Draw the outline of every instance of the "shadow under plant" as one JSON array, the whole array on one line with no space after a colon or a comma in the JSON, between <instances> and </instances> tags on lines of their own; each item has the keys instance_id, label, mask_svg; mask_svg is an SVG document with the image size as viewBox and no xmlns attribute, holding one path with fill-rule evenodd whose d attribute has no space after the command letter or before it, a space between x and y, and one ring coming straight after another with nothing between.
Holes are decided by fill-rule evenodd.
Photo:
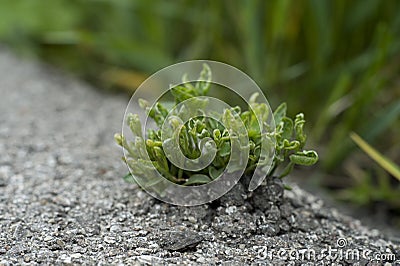
<instances>
[{"instance_id":1,"label":"shadow under plant","mask_svg":"<svg viewBox=\"0 0 400 266\"><path fill-rule=\"evenodd\" d=\"M139 252L139 260L157 262L171 262L194 261L202 263L215 263L227 261L244 263L268 261L274 263L292 260L296 257L280 257L276 255L279 250L302 252L306 249L314 250L316 255L310 258L299 256L296 261L301 262L320 261L326 263L338 262L351 265L356 262L365 263L371 262L371 258L339 256L340 252L345 252L349 250L356 250L360 253L365 250L370 250L372 255L384 252L398 258L399 254L398 244L394 244L390 241L382 240L379 232L363 227L360 222L342 215L335 210L327 208L321 200L305 192L294 185L291 191L284 190L280 179L268 180L268 186L259 187L270 194L253 192L252 200L248 200L247 195L242 190L240 185L234 190L221 198L217 204L209 204L192 207L173 206L147 197L138 216L138 220L150 220L146 223L150 232L148 239L155 243L154 248L147 248ZM337 242L342 238L346 239L346 246L338 246ZM327 248L332 248L334 253L329 256L326 252ZM384 261L393 262L393 259L388 258ZM151 217L157 217L157 221ZM151 254L147 256L141 254Z\"/></svg>"}]
</instances>

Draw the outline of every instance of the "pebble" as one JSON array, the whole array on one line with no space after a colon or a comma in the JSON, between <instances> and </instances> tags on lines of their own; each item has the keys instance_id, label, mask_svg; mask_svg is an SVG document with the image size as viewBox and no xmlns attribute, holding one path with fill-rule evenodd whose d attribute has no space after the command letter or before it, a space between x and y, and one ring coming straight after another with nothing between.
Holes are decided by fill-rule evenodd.
<instances>
[{"instance_id":1,"label":"pebble","mask_svg":"<svg viewBox=\"0 0 400 266\"><path fill-rule=\"evenodd\" d=\"M205 263L206 261L204 257L199 257L198 259L197 257L197 262L201 263Z\"/></svg>"},{"instance_id":2,"label":"pebble","mask_svg":"<svg viewBox=\"0 0 400 266\"><path fill-rule=\"evenodd\" d=\"M198 244L204 240L204 238L196 232L186 230L181 232L179 231L172 231L166 232L163 236L161 240L161 246L163 246L166 250L173 251L182 251L187 249L191 249L197 246Z\"/></svg>"},{"instance_id":3,"label":"pebble","mask_svg":"<svg viewBox=\"0 0 400 266\"><path fill-rule=\"evenodd\" d=\"M237 207L235 206L230 206L226 208L225 211L227 214L232 214L236 212L237 211Z\"/></svg>"},{"instance_id":4,"label":"pebble","mask_svg":"<svg viewBox=\"0 0 400 266\"><path fill-rule=\"evenodd\" d=\"M112 237L106 236L104 239L105 242L109 244L113 244L117 241Z\"/></svg>"},{"instance_id":5,"label":"pebble","mask_svg":"<svg viewBox=\"0 0 400 266\"><path fill-rule=\"evenodd\" d=\"M117 233L115 232L120 232L121 231L121 227L118 225L112 225L110 228L110 232Z\"/></svg>"},{"instance_id":6,"label":"pebble","mask_svg":"<svg viewBox=\"0 0 400 266\"><path fill-rule=\"evenodd\" d=\"M161 259L157 257L148 255L140 255L142 256L138 256L137 258L140 263L149 264L153 265L154 264L161 261Z\"/></svg>"},{"instance_id":7,"label":"pebble","mask_svg":"<svg viewBox=\"0 0 400 266\"><path fill-rule=\"evenodd\" d=\"M4 177L0 177L0 187L3 187L7 185L7 182L5 178Z\"/></svg>"},{"instance_id":8,"label":"pebble","mask_svg":"<svg viewBox=\"0 0 400 266\"><path fill-rule=\"evenodd\" d=\"M10 262L4 259L2 260L0 260L0 266L6 266L11 265Z\"/></svg>"},{"instance_id":9,"label":"pebble","mask_svg":"<svg viewBox=\"0 0 400 266\"><path fill-rule=\"evenodd\" d=\"M67 263L68 264L72 263L72 258L69 256L65 254L62 254L60 258L63 263Z\"/></svg>"},{"instance_id":10,"label":"pebble","mask_svg":"<svg viewBox=\"0 0 400 266\"><path fill-rule=\"evenodd\" d=\"M150 245L149 246L150 249L155 249L159 248L159 245L156 243L154 243Z\"/></svg>"},{"instance_id":11,"label":"pebble","mask_svg":"<svg viewBox=\"0 0 400 266\"><path fill-rule=\"evenodd\" d=\"M82 257L82 254L78 253L75 253L70 255L72 257L70 258L78 259Z\"/></svg>"},{"instance_id":12,"label":"pebble","mask_svg":"<svg viewBox=\"0 0 400 266\"><path fill-rule=\"evenodd\" d=\"M188 219L189 222L193 223L193 224L197 222L197 219L191 216L189 216Z\"/></svg>"},{"instance_id":13,"label":"pebble","mask_svg":"<svg viewBox=\"0 0 400 266\"><path fill-rule=\"evenodd\" d=\"M149 234L149 231L145 230L140 230L138 233L139 236L145 236Z\"/></svg>"},{"instance_id":14,"label":"pebble","mask_svg":"<svg viewBox=\"0 0 400 266\"><path fill-rule=\"evenodd\" d=\"M151 249L145 248L137 248L136 251L140 254L147 254L151 253Z\"/></svg>"}]
</instances>

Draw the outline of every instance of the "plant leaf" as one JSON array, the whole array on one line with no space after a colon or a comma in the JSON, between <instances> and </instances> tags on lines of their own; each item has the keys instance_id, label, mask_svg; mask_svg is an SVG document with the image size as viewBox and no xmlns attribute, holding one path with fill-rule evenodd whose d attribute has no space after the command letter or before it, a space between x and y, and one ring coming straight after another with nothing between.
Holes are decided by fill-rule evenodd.
<instances>
[{"instance_id":1,"label":"plant leaf","mask_svg":"<svg viewBox=\"0 0 400 266\"><path fill-rule=\"evenodd\" d=\"M280 175L279 174L279 178L282 178L286 176L292 171L294 167L294 163L292 162L290 162L284 169Z\"/></svg>"},{"instance_id":2,"label":"plant leaf","mask_svg":"<svg viewBox=\"0 0 400 266\"><path fill-rule=\"evenodd\" d=\"M138 115L137 114L133 114L129 113L127 117L127 122L132 132L135 136L141 137L142 135L141 123Z\"/></svg>"},{"instance_id":3,"label":"plant leaf","mask_svg":"<svg viewBox=\"0 0 400 266\"><path fill-rule=\"evenodd\" d=\"M309 166L315 164L318 160L318 156L316 152L314 151L301 151L303 152L298 152L289 156L291 162L295 164Z\"/></svg>"},{"instance_id":4,"label":"plant leaf","mask_svg":"<svg viewBox=\"0 0 400 266\"><path fill-rule=\"evenodd\" d=\"M221 147L219 151L219 155L222 157L224 157L230 155L231 151L231 146L229 142L224 142Z\"/></svg>"},{"instance_id":5,"label":"plant leaf","mask_svg":"<svg viewBox=\"0 0 400 266\"><path fill-rule=\"evenodd\" d=\"M171 89L171 93L175 99L177 103L179 103L191 98L197 96L195 92L195 91L183 86L176 86Z\"/></svg>"},{"instance_id":6,"label":"plant leaf","mask_svg":"<svg viewBox=\"0 0 400 266\"><path fill-rule=\"evenodd\" d=\"M209 173L210 177L214 180L216 179L223 173L224 169L225 168L220 168L218 169L212 166L210 166L209 169Z\"/></svg>"},{"instance_id":7,"label":"plant leaf","mask_svg":"<svg viewBox=\"0 0 400 266\"><path fill-rule=\"evenodd\" d=\"M400 181L400 170L399 166L398 166L388 158L379 152L362 139L360 136L353 132L351 132L350 135L351 139L370 157L383 168L391 174Z\"/></svg>"},{"instance_id":8,"label":"plant leaf","mask_svg":"<svg viewBox=\"0 0 400 266\"><path fill-rule=\"evenodd\" d=\"M286 116L287 105L284 101L283 103L279 105L277 109L275 110L274 115L275 125L278 125L282 120L282 118Z\"/></svg>"},{"instance_id":9,"label":"plant leaf","mask_svg":"<svg viewBox=\"0 0 400 266\"><path fill-rule=\"evenodd\" d=\"M293 131L293 127L294 127L292 119L291 119L287 117L283 117L282 120L283 124L282 131L282 138L285 139L290 139L292 135Z\"/></svg>"},{"instance_id":10,"label":"plant leaf","mask_svg":"<svg viewBox=\"0 0 400 266\"><path fill-rule=\"evenodd\" d=\"M300 142L296 140L291 141L289 142L286 138L283 142L283 148L286 150L292 150L297 151L297 150L300 146Z\"/></svg>"},{"instance_id":11,"label":"plant leaf","mask_svg":"<svg viewBox=\"0 0 400 266\"><path fill-rule=\"evenodd\" d=\"M201 95L206 95L209 91L211 84L210 80L211 82L212 75L210 67L206 64L203 64L203 68L200 74L199 79L195 86L196 89L199 90Z\"/></svg>"},{"instance_id":12,"label":"plant leaf","mask_svg":"<svg viewBox=\"0 0 400 266\"><path fill-rule=\"evenodd\" d=\"M300 143L301 147L303 147L306 141L307 136L305 134L303 130L303 127L305 123L304 116L304 114L302 113L298 113L300 114L297 114L295 119L294 126L296 137L296 138Z\"/></svg>"},{"instance_id":13,"label":"plant leaf","mask_svg":"<svg viewBox=\"0 0 400 266\"><path fill-rule=\"evenodd\" d=\"M125 182L130 183L136 184L136 182L131 173L129 173L123 177L123 179Z\"/></svg>"},{"instance_id":14,"label":"plant leaf","mask_svg":"<svg viewBox=\"0 0 400 266\"><path fill-rule=\"evenodd\" d=\"M204 184L209 183L211 180L212 182L211 178L206 175L202 174L194 174L186 181L184 185Z\"/></svg>"}]
</instances>

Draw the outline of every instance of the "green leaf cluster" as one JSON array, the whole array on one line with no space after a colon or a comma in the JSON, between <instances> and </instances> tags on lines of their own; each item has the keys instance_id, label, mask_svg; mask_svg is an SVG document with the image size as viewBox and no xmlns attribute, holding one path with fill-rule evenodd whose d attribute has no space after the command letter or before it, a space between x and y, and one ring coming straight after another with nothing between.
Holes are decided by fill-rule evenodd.
<instances>
[{"instance_id":1,"label":"green leaf cluster","mask_svg":"<svg viewBox=\"0 0 400 266\"><path fill-rule=\"evenodd\" d=\"M191 116L185 124L181 125L174 115L168 114L185 115L185 105L171 110L159 102L152 106L143 99L139 100L139 104L155 122L159 126L157 130L149 129L145 138L142 134L142 128L138 115L129 114L126 121L134 136L134 141L128 142L125 137L120 134L115 135L116 142L126 150L126 157L122 159L129 165L133 176L147 176L150 183L157 183L160 179L154 174L155 169L164 177L172 182L182 185L198 185L207 183L219 177L225 170L229 161L233 158L232 154L241 153L233 147L238 147L249 154L246 168L244 174L250 176L259 165L266 166L264 174L273 175L280 164L287 164L280 176L284 176L288 174L295 164L304 165L311 165L317 162L318 157L316 152L303 150L306 140L303 128L305 122L303 114L298 114L294 120L286 116L286 104L282 104L275 112L271 114L267 105L263 103L257 103L257 94L252 95L249 101L248 110L242 111L238 106L226 109L220 114L215 114L211 117L204 116L203 108L206 100L197 97L206 95L211 86L211 69L205 64L198 80L195 84L189 83L184 75L182 85L175 86L170 90L177 105L188 99L195 101L197 113ZM179 168L168 159L163 148L162 133L162 126L165 121L172 130L181 126L178 139L180 151L189 159L194 160L212 149L208 143L204 144L205 140L211 139L215 144L216 153L212 162L206 167L198 171L191 171ZM229 128L238 128L245 124L247 136L239 136L232 133ZM249 146L232 145L238 143L240 137L247 137ZM273 114L277 128L272 128L270 121ZM270 156L274 157L272 166L268 165ZM134 180L127 175L124 180ZM239 157L238 166L243 158ZM238 123L239 118L243 123ZM232 168L235 169L235 161Z\"/></svg>"},{"instance_id":2,"label":"green leaf cluster","mask_svg":"<svg viewBox=\"0 0 400 266\"><path fill-rule=\"evenodd\" d=\"M273 171L281 164L286 163L286 165L279 176L283 177L289 174L295 165L300 165L309 166L315 164L318 160L318 154L312 150L308 151L303 149L305 145L307 137L303 129L305 123L304 114L302 113L297 114L294 120L286 116L287 104L283 103L274 111L274 119L276 124L275 137L276 141L274 162Z\"/></svg>"}]
</instances>

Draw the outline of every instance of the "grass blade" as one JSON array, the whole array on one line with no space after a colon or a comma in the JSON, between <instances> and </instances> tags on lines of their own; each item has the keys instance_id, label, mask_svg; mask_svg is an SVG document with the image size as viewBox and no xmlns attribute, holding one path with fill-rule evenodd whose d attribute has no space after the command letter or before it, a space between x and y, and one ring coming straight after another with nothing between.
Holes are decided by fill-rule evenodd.
<instances>
[{"instance_id":1,"label":"grass blade","mask_svg":"<svg viewBox=\"0 0 400 266\"><path fill-rule=\"evenodd\" d=\"M353 132L351 132L350 135L351 139L368 155L377 163L383 168L391 174L400 181L400 168L393 162L375 149L362 139L360 136Z\"/></svg>"}]
</instances>

